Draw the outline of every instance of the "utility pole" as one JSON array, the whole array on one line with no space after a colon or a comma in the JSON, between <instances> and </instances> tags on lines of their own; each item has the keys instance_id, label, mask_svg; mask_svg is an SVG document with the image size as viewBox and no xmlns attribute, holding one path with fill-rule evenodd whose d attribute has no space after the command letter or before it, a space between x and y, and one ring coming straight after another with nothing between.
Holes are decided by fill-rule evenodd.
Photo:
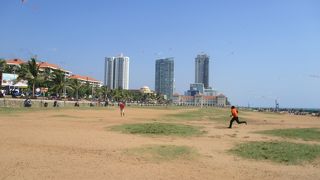
<instances>
[{"instance_id":1,"label":"utility pole","mask_svg":"<svg viewBox=\"0 0 320 180\"><path fill-rule=\"evenodd\" d=\"M276 98L275 103L275 111L278 112L279 110L279 104Z\"/></svg>"},{"instance_id":2,"label":"utility pole","mask_svg":"<svg viewBox=\"0 0 320 180\"><path fill-rule=\"evenodd\" d=\"M66 85L65 87L66 81L66 75L64 73L64 82L65 80L63 90L64 98L66 98Z\"/></svg>"},{"instance_id":3,"label":"utility pole","mask_svg":"<svg viewBox=\"0 0 320 180\"><path fill-rule=\"evenodd\" d=\"M92 100L93 98L93 94L94 88L94 84L92 82Z\"/></svg>"},{"instance_id":4,"label":"utility pole","mask_svg":"<svg viewBox=\"0 0 320 180\"><path fill-rule=\"evenodd\" d=\"M201 95L201 108L203 108L203 95Z\"/></svg>"}]
</instances>

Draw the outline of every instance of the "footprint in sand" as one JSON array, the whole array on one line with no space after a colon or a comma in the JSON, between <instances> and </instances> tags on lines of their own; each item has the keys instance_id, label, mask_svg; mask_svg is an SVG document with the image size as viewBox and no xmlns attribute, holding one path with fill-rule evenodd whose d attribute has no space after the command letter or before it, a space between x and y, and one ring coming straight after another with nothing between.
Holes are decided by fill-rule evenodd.
<instances>
[{"instance_id":1,"label":"footprint in sand","mask_svg":"<svg viewBox=\"0 0 320 180\"><path fill-rule=\"evenodd\" d=\"M236 134L224 134L227 136L234 138L238 135Z\"/></svg>"},{"instance_id":2,"label":"footprint in sand","mask_svg":"<svg viewBox=\"0 0 320 180\"><path fill-rule=\"evenodd\" d=\"M214 135L212 136L207 136L210 138L216 138L220 139L222 137L219 135Z\"/></svg>"}]
</instances>

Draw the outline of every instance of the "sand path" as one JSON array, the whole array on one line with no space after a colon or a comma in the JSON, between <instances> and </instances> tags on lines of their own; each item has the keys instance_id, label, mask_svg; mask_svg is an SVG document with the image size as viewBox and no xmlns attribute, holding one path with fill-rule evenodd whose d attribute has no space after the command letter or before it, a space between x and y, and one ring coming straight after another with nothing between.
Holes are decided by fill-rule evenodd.
<instances>
[{"instance_id":1,"label":"sand path","mask_svg":"<svg viewBox=\"0 0 320 180\"><path fill-rule=\"evenodd\" d=\"M127 117L121 118L117 108L111 108L107 110L80 110L74 109L27 112L0 116L0 180L5 179L140 179L266 179L320 179L320 159L309 164L299 165L284 165L271 162L248 160L237 157L227 152L236 144L247 141L261 141L276 140L280 138L252 133L255 131L267 129L301 127L320 127L320 119L310 117L266 114L251 112L244 113L243 118L249 119L249 125L235 125L233 129L227 129L228 119L224 125L209 120L180 121L179 123L189 124L197 126L203 126L208 133L199 137L153 137L125 134L108 130L108 127L119 124L152 121L162 119L163 115L185 110L162 110L131 108L126 109ZM125 154L124 150L154 144L188 145L195 148L200 155L193 160L150 161ZM319 142L306 142L310 144Z\"/></svg>"}]
</instances>

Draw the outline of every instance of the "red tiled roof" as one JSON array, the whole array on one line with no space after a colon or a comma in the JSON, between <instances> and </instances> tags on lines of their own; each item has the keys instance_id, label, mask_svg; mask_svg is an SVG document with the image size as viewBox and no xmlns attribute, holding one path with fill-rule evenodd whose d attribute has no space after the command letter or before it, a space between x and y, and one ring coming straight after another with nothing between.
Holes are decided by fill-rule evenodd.
<instances>
[{"instance_id":1,"label":"red tiled roof","mask_svg":"<svg viewBox=\"0 0 320 180\"><path fill-rule=\"evenodd\" d=\"M36 63L40 66L39 67L44 69L47 68L53 69L57 70L57 69L62 71L65 72L70 72L68 71L63 69L57 65L56 64L52 64L47 62L38 62ZM24 63L28 63L26 62L21 59L8 59L10 60L6 60L6 63L10 65L20 65Z\"/></svg>"},{"instance_id":2,"label":"red tiled roof","mask_svg":"<svg viewBox=\"0 0 320 180\"><path fill-rule=\"evenodd\" d=\"M191 96L182 96L181 99L186 100L191 100L195 97Z\"/></svg>"},{"instance_id":3,"label":"red tiled roof","mask_svg":"<svg viewBox=\"0 0 320 180\"><path fill-rule=\"evenodd\" d=\"M20 65L24 63L26 63L21 59L8 59L10 60L6 60L6 63L10 65Z\"/></svg>"},{"instance_id":4,"label":"red tiled roof","mask_svg":"<svg viewBox=\"0 0 320 180\"><path fill-rule=\"evenodd\" d=\"M215 100L216 98L216 96L206 96L205 99L208 100Z\"/></svg>"},{"instance_id":5,"label":"red tiled roof","mask_svg":"<svg viewBox=\"0 0 320 180\"><path fill-rule=\"evenodd\" d=\"M45 62L42 62L38 63L40 68L44 68L42 69L47 68L48 68L56 70L60 70L64 72L70 72L66 70L65 70L58 66L58 65Z\"/></svg>"},{"instance_id":6,"label":"red tiled roof","mask_svg":"<svg viewBox=\"0 0 320 180\"><path fill-rule=\"evenodd\" d=\"M72 75L68 78L72 79L76 79L84 81L94 82L98 83L101 82L93 78L86 76L76 75Z\"/></svg>"},{"instance_id":7,"label":"red tiled roof","mask_svg":"<svg viewBox=\"0 0 320 180\"><path fill-rule=\"evenodd\" d=\"M46 68L57 69L61 69L58 65L52 64L45 62L41 62L39 63L38 63L40 68Z\"/></svg>"}]
</instances>

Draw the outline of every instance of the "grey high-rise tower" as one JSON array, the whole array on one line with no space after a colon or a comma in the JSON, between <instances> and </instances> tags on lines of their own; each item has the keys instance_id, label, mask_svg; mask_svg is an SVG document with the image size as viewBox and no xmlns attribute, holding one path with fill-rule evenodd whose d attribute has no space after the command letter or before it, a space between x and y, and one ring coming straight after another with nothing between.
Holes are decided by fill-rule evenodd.
<instances>
[{"instance_id":1,"label":"grey high-rise tower","mask_svg":"<svg viewBox=\"0 0 320 180\"><path fill-rule=\"evenodd\" d=\"M202 83L204 84L204 88L209 88L209 56L206 54L199 54L195 59L195 83Z\"/></svg>"},{"instance_id":2,"label":"grey high-rise tower","mask_svg":"<svg viewBox=\"0 0 320 180\"><path fill-rule=\"evenodd\" d=\"M174 88L174 59L172 58L166 58L164 59L160 59L156 60L155 73L155 90L156 92L167 96L168 99L171 99L173 94Z\"/></svg>"},{"instance_id":3,"label":"grey high-rise tower","mask_svg":"<svg viewBox=\"0 0 320 180\"><path fill-rule=\"evenodd\" d=\"M120 56L114 57L107 57L105 60L105 71L104 84L109 87L107 88L114 89L119 89L117 88L125 89L129 89L129 57L126 57L121 54Z\"/></svg>"}]
</instances>

